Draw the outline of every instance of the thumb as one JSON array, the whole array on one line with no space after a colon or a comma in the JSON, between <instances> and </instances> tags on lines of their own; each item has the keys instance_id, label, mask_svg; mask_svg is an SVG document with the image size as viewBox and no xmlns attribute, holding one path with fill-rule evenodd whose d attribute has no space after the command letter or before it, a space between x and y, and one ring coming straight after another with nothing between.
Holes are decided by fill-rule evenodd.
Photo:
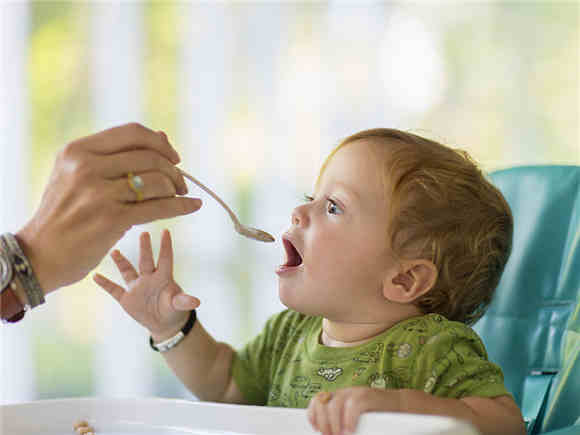
<instances>
[{"instance_id":1,"label":"thumb","mask_svg":"<svg viewBox=\"0 0 580 435\"><path fill-rule=\"evenodd\" d=\"M196 298L185 293L179 293L173 297L172 302L173 308L179 311L188 311L199 307L200 303L199 299Z\"/></svg>"}]
</instances>

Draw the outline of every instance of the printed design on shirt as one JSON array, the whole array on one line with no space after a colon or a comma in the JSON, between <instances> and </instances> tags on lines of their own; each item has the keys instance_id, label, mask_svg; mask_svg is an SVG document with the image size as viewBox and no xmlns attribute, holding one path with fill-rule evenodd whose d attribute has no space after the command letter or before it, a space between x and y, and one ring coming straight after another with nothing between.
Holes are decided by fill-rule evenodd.
<instances>
[{"instance_id":1,"label":"printed design on shirt","mask_svg":"<svg viewBox=\"0 0 580 435\"><path fill-rule=\"evenodd\" d=\"M381 354L383 353L384 347L384 343L377 343L371 351L362 352L356 355L353 359L353 361L363 363L369 364L373 364L377 363L380 359Z\"/></svg>"},{"instance_id":2,"label":"printed design on shirt","mask_svg":"<svg viewBox=\"0 0 580 435\"><path fill-rule=\"evenodd\" d=\"M272 347L272 355L280 355L281 358L286 359L292 358L287 353L288 349L292 349L303 337L300 328L293 324L285 324L279 334L278 338Z\"/></svg>"},{"instance_id":3,"label":"printed design on shirt","mask_svg":"<svg viewBox=\"0 0 580 435\"><path fill-rule=\"evenodd\" d=\"M408 357L411 353L412 352L412 348L411 344L407 343L402 343L397 350L396 354L399 358L403 359Z\"/></svg>"},{"instance_id":4,"label":"printed design on shirt","mask_svg":"<svg viewBox=\"0 0 580 435\"><path fill-rule=\"evenodd\" d=\"M418 320L413 320L404 325L403 329L408 332L418 333L420 334L424 333L428 331L428 324L426 320L422 319L416 319Z\"/></svg>"},{"instance_id":5,"label":"printed design on shirt","mask_svg":"<svg viewBox=\"0 0 580 435\"><path fill-rule=\"evenodd\" d=\"M433 390L437 382L437 377L435 376L430 376L427 380L423 388L423 391L427 393L431 393Z\"/></svg>"},{"instance_id":6,"label":"printed design on shirt","mask_svg":"<svg viewBox=\"0 0 580 435\"><path fill-rule=\"evenodd\" d=\"M318 369L317 374L325 379L330 382L334 381L343 373L343 369L338 367L328 368L326 368L322 367Z\"/></svg>"},{"instance_id":7,"label":"printed design on shirt","mask_svg":"<svg viewBox=\"0 0 580 435\"><path fill-rule=\"evenodd\" d=\"M412 354L413 346L409 343L389 343L386 347L387 354L396 356L397 358L404 359L408 358Z\"/></svg>"},{"instance_id":8,"label":"printed design on shirt","mask_svg":"<svg viewBox=\"0 0 580 435\"><path fill-rule=\"evenodd\" d=\"M279 400L281 394L281 390L280 385L276 384L274 386L273 384L270 390L269 396L269 400L271 401L275 401Z\"/></svg>"},{"instance_id":9,"label":"printed design on shirt","mask_svg":"<svg viewBox=\"0 0 580 435\"><path fill-rule=\"evenodd\" d=\"M437 347L430 376L424 381L423 392L432 393L440 385L436 394L450 394L450 397L460 398L470 394L475 385L482 385L496 383L502 383L501 372L491 366L481 363L474 367L473 363L478 360L487 362L485 355L481 354L479 350L482 346L476 336L461 328L451 327L427 339L426 345Z\"/></svg>"},{"instance_id":10,"label":"printed design on shirt","mask_svg":"<svg viewBox=\"0 0 580 435\"><path fill-rule=\"evenodd\" d=\"M402 386L403 382L401 378L393 371L389 371L387 372L379 373L375 373L368 378L368 385L373 388L385 389L390 388L398 388Z\"/></svg>"},{"instance_id":11,"label":"printed design on shirt","mask_svg":"<svg viewBox=\"0 0 580 435\"><path fill-rule=\"evenodd\" d=\"M321 384L314 382L307 376L294 376L287 386L275 385L271 388L268 402L269 406L277 406L298 408L305 407L313 396L322 390Z\"/></svg>"},{"instance_id":12,"label":"printed design on shirt","mask_svg":"<svg viewBox=\"0 0 580 435\"><path fill-rule=\"evenodd\" d=\"M298 390L303 398L309 398L311 397L321 390L321 383L313 383L309 377L303 376L297 376L292 379L290 383L290 387L295 390Z\"/></svg>"},{"instance_id":13,"label":"printed design on shirt","mask_svg":"<svg viewBox=\"0 0 580 435\"><path fill-rule=\"evenodd\" d=\"M359 367L354 371L351 379L352 381L356 381L367 369L367 367Z\"/></svg>"},{"instance_id":14,"label":"printed design on shirt","mask_svg":"<svg viewBox=\"0 0 580 435\"><path fill-rule=\"evenodd\" d=\"M426 340L425 345L430 346L437 344L437 342L445 338L446 334L445 332L441 332L430 337Z\"/></svg>"},{"instance_id":15,"label":"printed design on shirt","mask_svg":"<svg viewBox=\"0 0 580 435\"><path fill-rule=\"evenodd\" d=\"M501 377L497 370L491 368L490 366L481 365L474 369L462 369L451 379L444 385L449 388L453 388L458 384L469 380L481 384L492 383L502 383Z\"/></svg>"}]
</instances>

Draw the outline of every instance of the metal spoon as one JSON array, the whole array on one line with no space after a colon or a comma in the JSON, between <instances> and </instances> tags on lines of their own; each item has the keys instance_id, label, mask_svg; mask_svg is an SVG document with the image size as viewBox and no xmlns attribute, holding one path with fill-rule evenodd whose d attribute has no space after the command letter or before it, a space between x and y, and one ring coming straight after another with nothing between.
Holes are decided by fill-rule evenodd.
<instances>
[{"instance_id":1,"label":"metal spoon","mask_svg":"<svg viewBox=\"0 0 580 435\"><path fill-rule=\"evenodd\" d=\"M181 169L177 168L182 175L190 180L211 196L227 211L235 227L235 230L240 234L249 238L264 242L274 242L275 238L266 232L258 229L246 226L240 223L237 217L228 206L220 197L194 177L190 175Z\"/></svg>"}]
</instances>

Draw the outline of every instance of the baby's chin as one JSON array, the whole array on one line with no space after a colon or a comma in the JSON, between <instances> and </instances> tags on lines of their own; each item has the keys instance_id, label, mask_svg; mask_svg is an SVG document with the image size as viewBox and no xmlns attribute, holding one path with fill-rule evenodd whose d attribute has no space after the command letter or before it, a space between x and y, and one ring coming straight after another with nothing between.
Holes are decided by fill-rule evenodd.
<instances>
[{"instance_id":1,"label":"baby's chin","mask_svg":"<svg viewBox=\"0 0 580 435\"><path fill-rule=\"evenodd\" d=\"M279 299L281 303L289 309L309 316L325 316L324 310L318 309L312 303L308 296L304 294L300 295L290 287L286 285L283 286L279 284Z\"/></svg>"}]
</instances>

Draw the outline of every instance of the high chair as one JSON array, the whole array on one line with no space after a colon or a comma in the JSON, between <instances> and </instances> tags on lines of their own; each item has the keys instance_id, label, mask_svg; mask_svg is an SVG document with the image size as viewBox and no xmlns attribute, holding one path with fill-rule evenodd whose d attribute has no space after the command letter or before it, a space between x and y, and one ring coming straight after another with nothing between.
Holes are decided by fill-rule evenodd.
<instances>
[{"instance_id":1,"label":"high chair","mask_svg":"<svg viewBox=\"0 0 580 435\"><path fill-rule=\"evenodd\" d=\"M504 373L506 386L522 410L529 434L580 435L580 166L526 166L497 171L490 174L491 181L501 190L511 207L514 219L513 249L492 302L484 317L473 327L481 336L487 348L490 360L500 365Z\"/></svg>"}]
</instances>

